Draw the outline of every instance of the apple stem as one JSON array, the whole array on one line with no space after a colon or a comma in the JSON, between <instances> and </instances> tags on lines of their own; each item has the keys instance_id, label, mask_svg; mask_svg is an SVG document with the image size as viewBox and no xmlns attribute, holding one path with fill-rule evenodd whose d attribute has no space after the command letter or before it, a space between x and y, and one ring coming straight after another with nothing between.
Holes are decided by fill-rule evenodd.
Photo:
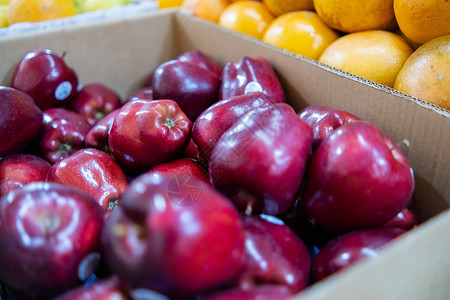
<instances>
[{"instance_id":1,"label":"apple stem","mask_svg":"<svg viewBox=\"0 0 450 300\"><path fill-rule=\"evenodd\" d=\"M64 59L66 55L66 51L64 51L61 56L62 59Z\"/></svg>"},{"instance_id":2,"label":"apple stem","mask_svg":"<svg viewBox=\"0 0 450 300\"><path fill-rule=\"evenodd\" d=\"M249 201L247 204L247 205L244 212L246 216L248 216L252 215L253 210L252 206L253 208L253 201Z\"/></svg>"}]
</instances>

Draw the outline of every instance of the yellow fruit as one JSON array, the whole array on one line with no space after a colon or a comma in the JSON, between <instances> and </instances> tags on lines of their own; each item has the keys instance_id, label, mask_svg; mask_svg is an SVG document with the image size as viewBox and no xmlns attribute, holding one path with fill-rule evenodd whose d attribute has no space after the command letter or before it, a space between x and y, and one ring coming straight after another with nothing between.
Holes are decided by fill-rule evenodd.
<instances>
[{"instance_id":1,"label":"yellow fruit","mask_svg":"<svg viewBox=\"0 0 450 300\"><path fill-rule=\"evenodd\" d=\"M450 111L450 35L446 35L432 40L419 47L406 61L398 75L393 88L439 106Z\"/></svg>"},{"instance_id":2,"label":"yellow fruit","mask_svg":"<svg viewBox=\"0 0 450 300\"><path fill-rule=\"evenodd\" d=\"M325 25L317 15L315 12L307 11L299 11L284 14L274 20L267 29L263 37L263 41L292 52L313 59L317 60L328 45L339 37L337 33Z\"/></svg>"},{"instance_id":3,"label":"yellow fruit","mask_svg":"<svg viewBox=\"0 0 450 300\"><path fill-rule=\"evenodd\" d=\"M422 44L431 40L437 37L450 34L450 0L394 0L393 7L398 24L402 32L411 40L417 43Z\"/></svg>"},{"instance_id":4,"label":"yellow fruit","mask_svg":"<svg viewBox=\"0 0 450 300\"><path fill-rule=\"evenodd\" d=\"M334 29L349 33L370 30L390 30L394 29L396 25L393 7L393 0L347 0L343 1L339 0L314 0L314 5L317 13L322 20L330 27Z\"/></svg>"},{"instance_id":5,"label":"yellow fruit","mask_svg":"<svg viewBox=\"0 0 450 300\"><path fill-rule=\"evenodd\" d=\"M278 16L290 12L294 11L309 10L314 10L313 0L262 0L263 3L273 15Z\"/></svg>"},{"instance_id":6,"label":"yellow fruit","mask_svg":"<svg viewBox=\"0 0 450 300\"><path fill-rule=\"evenodd\" d=\"M85 0L84 3L83 7L84 11L93 11L97 10L106 9L123 5L129 3L131 3L127 0Z\"/></svg>"},{"instance_id":7,"label":"yellow fruit","mask_svg":"<svg viewBox=\"0 0 450 300\"><path fill-rule=\"evenodd\" d=\"M21 22L37 22L67 17L77 14L77 11L72 0L11 0L8 12L8 20L9 24L13 24Z\"/></svg>"},{"instance_id":8,"label":"yellow fruit","mask_svg":"<svg viewBox=\"0 0 450 300\"><path fill-rule=\"evenodd\" d=\"M178 7L182 5L183 0L158 0L160 9L161 8L167 8Z\"/></svg>"},{"instance_id":9,"label":"yellow fruit","mask_svg":"<svg viewBox=\"0 0 450 300\"><path fill-rule=\"evenodd\" d=\"M7 18L8 10L8 5L0 5L0 28L4 27L8 27L9 25Z\"/></svg>"},{"instance_id":10,"label":"yellow fruit","mask_svg":"<svg viewBox=\"0 0 450 300\"><path fill-rule=\"evenodd\" d=\"M181 6L189 10L197 17L205 19L213 22L217 22L222 12L229 3L229 0L184 0Z\"/></svg>"},{"instance_id":11,"label":"yellow fruit","mask_svg":"<svg viewBox=\"0 0 450 300\"><path fill-rule=\"evenodd\" d=\"M80 13L84 12L84 6L85 0L73 0L74 5L77 10L78 13Z\"/></svg>"},{"instance_id":12,"label":"yellow fruit","mask_svg":"<svg viewBox=\"0 0 450 300\"><path fill-rule=\"evenodd\" d=\"M348 34L336 40L327 47L319 59L320 62L387 86L392 87L399 72L406 60L411 55L413 51L407 42L399 36L391 32L378 30Z\"/></svg>"},{"instance_id":13,"label":"yellow fruit","mask_svg":"<svg viewBox=\"0 0 450 300\"><path fill-rule=\"evenodd\" d=\"M247 34L257 38L261 38L270 22L275 18L260 1L239 1L237 2L233 2L224 9L220 17L218 22L221 26Z\"/></svg>"}]
</instances>

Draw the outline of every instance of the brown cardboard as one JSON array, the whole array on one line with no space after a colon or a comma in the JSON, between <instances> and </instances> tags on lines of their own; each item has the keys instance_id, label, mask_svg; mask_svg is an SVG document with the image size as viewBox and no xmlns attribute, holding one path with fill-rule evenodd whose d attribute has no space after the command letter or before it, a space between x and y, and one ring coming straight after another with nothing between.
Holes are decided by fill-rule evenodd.
<instances>
[{"instance_id":1,"label":"brown cardboard","mask_svg":"<svg viewBox=\"0 0 450 300\"><path fill-rule=\"evenodd\" d=\"M82 84L97 81L111 85L124 97L134 90L157 65L188 50L199 49L210 55L223 64L229 61L236 61L243 56L264 56L270 61L278 74L285 89L288 101L297 110L309 104L323 104L350 111L361 118L375 123L401 145L415 171L416 187L414 202L425 222L416 229L408 233L383 251L379 258L363 262L352 268L312 286L295 298L305 300L340 299L450 299L450 236L447 232L450 227L450 186L448 182L450 175L450 134L446 133L450 126L450 114L444 110L393 90L292 54L247 36L222 28L215 24L191 17L180 10L162 10L130 18L126 17L79 24L10 36L0 37L0 72L1 84L8 85L14 66L24 54L37 48L48 48L59 53L65 52L68 64L74 67Z\"/></svg>"}]
</instances>

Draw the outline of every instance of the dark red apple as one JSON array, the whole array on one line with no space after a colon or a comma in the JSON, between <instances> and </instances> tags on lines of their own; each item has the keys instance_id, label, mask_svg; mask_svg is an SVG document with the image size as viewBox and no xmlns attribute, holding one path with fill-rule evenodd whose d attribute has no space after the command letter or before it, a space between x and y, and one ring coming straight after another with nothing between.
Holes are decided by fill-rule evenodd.
<instances>
[{"instance_id":1,"label":"dark red apple","mask_svg":"<svg viewBox=\"0 0 450 300\"><path fill-rule=\"evenodd\" d=\"M42 124L42 111L36 106L31 97L21 91L8 87L0 86L0 157L20 152L39 134Z\"/></svg>"},{"instance_id":2,"label":"dark red apple","mask_svg":"<svg viewBox=\"0 0 450 300\"><path fill-rule=\"evenodd\" d=\"M299 118L291 106L285 103L280 103L272 106L252 110L245 115L232 127L222 135L213 149L209 166L210 180L216 188L231 199L240 211L244 211L256 213L260 212L275 215L285 212L293 205L296 195L300 188L306 164L311 153L312 141L312 129Z\"/></svg>"},{"instance_id":3,"label":"dark red apple","mask_svg":"<svg viewBox=\"0 0 450 300\"><path fill-rule=\"evenodd\" d=\"M37 156L29 154L13 154L7 156L0 160L0 197L31 182L45 181L47 177L47 174L51 166L47 161Z\"/></svg>"},{"instance_id":4,"label":"dark red apple","mask_svg":"<svg viewBox=\"0 0 450 300\"><path fill-rule=\"evenodd\" d=\"M53 164L69 156L79 150L85 148L85 139L91 127L85 118L77 113L63 108L51 108L43 112L44 127L42 131L41 135L38 139L38 145L40 156L52 164Z\"/></svg>"},{"instance_id":5,"label":"dark red apple","mask_svg":"<svg viewBox=\"0 0 450 300\"><path fill-rule=\"evenodd\" d=\"M228 98L215 103L199 115L195 121L192 128L192 137L199 149L202 155L207 159L209 159L212 151L219 138L241 118L245 114L253 109L270 106L275 104L274 100L268 96L260 92L257 92Z\"/></svg>"},{"instance_id":6,"label":"dark red apple","mask_svg":"<svg viewBox=\"0 0 450 300\"><path fill-rule=\"evenodd\" d=\"M25 294L35 295L48 299L73 287L90 277L100 258L100 236L103 226L103 213L94 199L85 192L73 187L52 183L36 182L12 191L0 199L0 256L0 280L12 289Z\"/></svg>"},{"instance_id":7,"label":"dark red apple","mask_svg":"<svg viewBox=\"0 0 450 300\"><path fill-rule=\"evenodd\" d=\"M313 260L311 273L314 281L318 281L365 259L376 257L381 249L405 232L399 229L371 229L369 230L362 230L356 231L337 237L326 244L318 253Z\"/></svg>"},{"instance_id":8,"label":"dark red apple","mask_svg":"<svg viewBox=\"0 0 450 300\"><path fill-rule=\"evenodd\" d=\"M15 68L11 81L10 86L26 93L31 96L38 107L42 110L53 107L60 107L71 101L76 93L78 85L78 79L76 73L68 66L64 60L64 55L60 56L48 49L39 49L28 53L20 60Z\"/></svg>"},{"instance_id":9,"label":"dark red apple","mask_svg":"<svg viewBox=\"0 0 450 300\"><path fill-rule=\"evenodd\" d=\"M201 163L194 159L188 158L180 158L175 160L157 165L145 173L157 173L162 174L169 177L175 177L183 182L187 180L192 177L203 182L208 185L211 185L207 172L207 171Z\"/></svg>"},{"instance_id":10,"label":"dark red apple","mask_svg":"<svg viewBox=\"0 0 450 300\"><path fill-rule=\"evenodd\" d=\"M172 298L192 296L229 283L236 277L243 266L244 250L244 233L238 212L228 200L202 181L193 179L185 184L179 184L175 178L156 173L144 174L133 180L116 208L108 219L104 230L103 245L106 261L112 272L128 283L131 288L145 288L157 291ZM187 194L192 198L191 205L178 205L183 202Z\"/></svg>"},{"instance_id":11,"label":"dark red apple","mask_svg":"<svg viewBox=\"0 0 450 300\"><path fill-rule=\"evenodd\" d=\"M107 115L90 129L87 135L86 134L85 144L87 148L95 148L103 151L108 154L110 153L108 140L109 136L109 132L115 117L120 109L117 109Z\"/></svg>"},{"instance_id":12,"label":"dark red apple","mask_svg":"<svg viewBox=\"0 0 450 300\"><path fill-rule=\"evenodd\" d=\"M54 299L55 300L129 300L129 297L125 291L126 289L123 284L117 276L112 276L102 280L96 281L91 284L75 288L70 290L66 292Z\"/></svg>"},{"instance_id":13,"label":"dark red apple","mask_svg":"<svg viewBox=\"0 0 450 300\"><path fill-rule=\"evenodd\" d=\"M239 288L223 290L207 296L201 297L197 300L231 300L229 299L238 300L285 300L290 299L293 295L286 286L271 284L273 285L265 285L257 286L247 289L239 289Z\"/></svg>"},{"instance_id":14,"label":"dark red apple","mask_svg":"<svg viewBox=\"0 0 450 300\"><path fill-rule=\"evenodd\" d=\"M362 121L348 123L338 128L325 140L321 143L313 155L309 166L303 199L305 211L328 230L335 232L344 232L350 230L379 227L391 219L410 204L414 188L414 180L413 171L408 160L390 137L385 134L373 124Z\"/></svg>"},{"instance_id":15,"label":"dark red apple","mask_svg":"<svg viewBox=\"0 0 450 300\"><path fill-rule=\"evenodd\" d=\"M110 216L109 215L118 202L120 197L124 192L128 186L127 177L120 167L111 156L99 150L91 148L86 148L78 151L53 165L48 173L47 181L74 186L86 192L92 196L103 210L106 216Z\"/></svg>"},{"instance_id":16,"label":"dark red apple","mask_svg":"<svg viewBox=\"0 0 450 300\"><path fill-rule=\"evenodd\" d=\"M298 114L301 119L311 126L313 130L313 147L314 149L337 128L347 123L355 121L360 120L359 118L352 114L346 111L340 110L334 108L329 106L319 105L311 105L302 109Z\"/></svg>"},{"instance_id":17,"label":"dark red apple","mask_svg":"<svg viewBox=\"0 0 450 300\"><path fill-rule=\"evenodd\" d=\"M420 223L419 217L417 213L409 208L405 208L400 212L393 218L381 226L383 228L397 228L405 230L409 230L412 229Z\"/></svg>"},{"instance_id":18,"label":"dark red apple","mask_svg":"<svg viewBox=\"0 0 450 300\"><path fill-rule=\"evenodd\" d=\"M137 100L143 100L152 101L154 100L153 95L153 88L151 87L143 87L134 92L127 98L126 102L129 102Z\"/></svg>"},{"instance_id":19,"label":"dark red apple","mask_svg":"<svg viewBox=\"0 0 450 300\"><path fill-rule=\"evenodd\" d=\"M178 56L177 60L185 62L191 62L204 69L214 73L219 78L221 77L222 69L222 68L213 58L199 50L194 50L183 53L179 56Z\"/></svg>"},{"instance_id":20,"label":"dark red apple","mask_svg":"<svg viewBox=\"0 0 450 300\"><path fill-rule=\"evenodd\" d=\"M219 100L226 99L234 96L243 95L250 92L262 92L273 98L274 101L278 103L285 103L285 97L283 88L272 66L268 60L262 57L251 58L251 57L244 56L236 63L228 63L223 67L221 84L219 92Z\"/></svg>"},{"instance_id":21,"label":"dark red apple","mask_svg":"<svg viewBox=\"0 0 450 300\"><path fill-rule=\"evenodd\" d=\"M243 221L246 238L246 264L237 281L237 285L243 289L253 288L255 286L266 284L277 284L287 286L292 293L298 293L308 285L311 261L309 251L301 239L287 226L279 219L273 216L265 215L247 216L243 217Z\"/></svg>"},{"instance_id":22,"label":"dark red apple","mask_svg":"<svg viewBox=\"0 0 450 300\"><path fill-rule=\"evenodd\" d=\"M152 167L160 163L167 162L182 155L184 150L189 142L192 123L180 108L177 103L171 100L161 100L148 102L143 100L137 100L125 104L115 117L109 133L108 143L111 153L120 165L128 172L136 174L142 173L147 171Z\"/></svg>"},{"instance_id":23,"label":"dark red apple","mask_svg":"<svg viewBox=\"0 0 450 300\"><path fill-rule=\"evenodd\" d=\"M111 112L121 107L122 105L120 96L113 90L105 84L99 83L91 83L82 87L71 102L69 108L74 111L85 117L90 125L93 126Z\"/></svg>"},{"instance_id":24,"label":"dark red apple","mask_svg":"<svg viewBox=\"0 0 450 300\"><path fill-rule=\"evenodd\" d=\"M157 68L153 74L153 99L167 99L174 100L188 117L192 122L196 119L198 115L215 102L216 102L220 83L220 79L215 73L208 71L194 63L190 62L176 60L172 60L162 64Z\"/></svg>"}]
</instances>

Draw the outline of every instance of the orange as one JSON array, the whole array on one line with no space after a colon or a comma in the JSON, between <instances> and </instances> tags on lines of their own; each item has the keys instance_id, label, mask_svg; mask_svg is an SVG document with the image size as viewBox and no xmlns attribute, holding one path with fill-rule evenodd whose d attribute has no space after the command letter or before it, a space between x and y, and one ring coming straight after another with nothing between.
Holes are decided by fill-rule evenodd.
<instances>
[{"instance_id":1,"label":"orange","mask_svg":"<svg viewBox=\"0 0 450 300\"><path fill-rule=\"evenodd\" d=\"M387 86L392 87L399 72L406 60L411 55L413 51L407 42L399 36L391 32L378 30L374 30L348 34L338 39L329 45L318 60L323 63L359 76L369 80L374 81Z\"/></svg>"},{"instance_id":2,"label":"orange","mask_svg":"<svg viewBox=\"0 0 450 300\"><path fill-rule=\"evenodd\" d=\"M8 18L9 24L12 24L22 22L37 22L67 17L77 14L77 10L72 0L11 0L10 3L8 13Z\"/></svg>"},{"instance_id":3,"label":"orange","mask_svg":"<svg viewBox=\"0 0 450 300\"><path fill-rule=\"evenodd\" d=\"M159 8L167 8L178 7L182 5L183 0L158 0L159 6Z\"/></svg>"},{"instance_id":4,"label":"orange","mask_svg":"<svg viewBox=\"0 0 450 300\"><path fill-rule=\"evenodd\" d=\"M450 111L450 35L446 35L432 40L419 47L407 60L400 71L393 87L398 90L439 106Z\"/></svg>"},{"instance_id":5,"label":"orange","mask_svg":"<svg viewBox=\"0 0 450 300\"><path fill-rule=\"evenodd\" d=\"M205 19L213 22L217 22L222 12L229 3L228 0L184 0L181 6L189 10L197 17Z\"/></svg>"},{"instance_id":6,"label":"orange","mask_svg":"<svg viewBox=\"0 0 450 300\"><path fill-rule=\"evenodd\" d=\"M450 0L394 0L393 7L398 24L402 32L411 40L420 44L427 42L437 37L450 34Z\"/></svg>"},{"instance_id":7,"label":"orange","mask_svg":"<svg viewBox=\"0 0 450 300\"><path fill-rule=\"evenodd\" d=\"M275 18L260 1L238 1L232 3L225 8L219 18L218 24L224 27L244 33L257 38L261 38L270 22Z\"/></svg>"},{"instance_id":8,"label":"orange","mask_svg":"<svg viewBox=\"0 0 450 300\"><path fill-rule=\"evenodd\" d=\"M313 59L317 60L328 45L339 37L337 33L325 25L317 15L315 12L307 11L299 11L284 14L275 19L268 27L263 37L263 41L292 52Z\"/></svg>"},{"instance_id":9,"label":"orange","mask_svg":"<svg viewBox=\"0 0 450 300\"><path fill-rule=\"evenodd\" d=\"M4 27L8 27L9 26L7 17L8 13L8 9L9 9L8 5L0 5L0 28Z\"/></svg>"},{"instance_id":10,"label":"orange","mask_svg":"<svg viewBox=\"0 0 450 300\"><path fill-rule=\"evenodd\" d=\"M313 11L314 7L313 0L262 0L263 3L273 15L278 16L290 12L294 11L309 10Z\"/></svg>"},{"instance_id":11,"label":"orange","mask_svg":"<svg viewBox=\"0 0 450 300\"><path fill-rule=\"evenodd\" d=\"M321 19L329 26L334 29L348 33L370 30L391 30L395 28L396 24L393 6L393 0L347 0L343 1L339 0L314 0L315 9Z\"/></svg>"}]
</instances>

